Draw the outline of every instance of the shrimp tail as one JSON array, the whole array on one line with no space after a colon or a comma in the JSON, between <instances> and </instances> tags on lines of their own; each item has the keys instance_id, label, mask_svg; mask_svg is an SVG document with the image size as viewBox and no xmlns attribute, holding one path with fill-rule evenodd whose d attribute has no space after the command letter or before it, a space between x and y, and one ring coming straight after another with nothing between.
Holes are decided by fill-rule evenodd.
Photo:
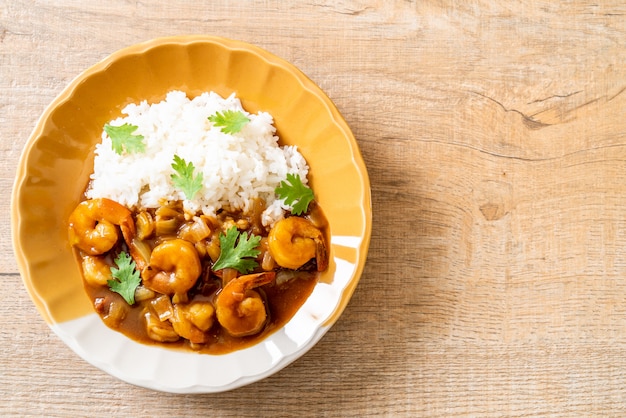
<instances>
[{"instance_id":1,"label":"shrimp tail","mask_svg":"<svg viewBox=\"0 0 626 418\"><path fill-rule=\"evenodd\" d=\"M130 255L135 262L138 270L143 271L149 264L149 260L146 259L143 254L144 254L139 248L136 243L134 239L127 239L123 232L125 240L129 250Z\"/></svg>"},{"instance_id":2,"label":"shrimp tail","mask_svg":"<svg viewBox=\"0 0 626 418\"><path fill-rule=\"evenodd\" d=\"M243 288L244 292L264 285L270 283L275 280L276 274L274 271L267 271L269 272L264 272L246 275L238 278L243 284Z\"/></svg>"},{"instance_id":3,"label":"shrimp tail","mask_svg":"<svg viewBox=\"0 0 626 418\"><path fill-rule=\"evenodd\" d=\"M135 223L130 215L123 218L119 225L125 242L128 248L130 255L135 262L137 267L139 271L141 271L148 266L149 262L144 256L144 253L140 249L137 244L135 240L136 236L136 228Z\"/></svg>"},{"instance_id":4,"label":"shrimp tail","mask_svg":"<svg viewBox=\"0 0 626 418\"><path fill-rule=\"evenodd\" d=\"M316 240L316 255L317 271L321 272L326 270L328 266L329 261L328 254L325 242L322 237Z\"/></svg>"}]
</instances>

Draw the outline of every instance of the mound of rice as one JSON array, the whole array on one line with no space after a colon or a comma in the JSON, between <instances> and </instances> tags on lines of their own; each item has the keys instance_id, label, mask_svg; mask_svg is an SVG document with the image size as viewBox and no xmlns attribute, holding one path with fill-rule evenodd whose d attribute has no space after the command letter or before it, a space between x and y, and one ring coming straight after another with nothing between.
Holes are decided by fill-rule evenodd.
<instances>
[{"instance_id":1,"label":"mound of rice","mask_svg":"<svg viewBox=\"0 0 626 418\"><path fill-rule=\"evenodd\" d=\"M275 189L288 173L298 174L305 184L308 172L306 161L294 146L280 147L271 115L264 112L251 114L244 110L238 98L234 94L225 99L213 92L207 92L190 100L182 91L170 91L163 102L150 105L145 101L127 106L122 110L125 116L111 121L109 125L120 126L126 123L139 127L133 134L144 136L145 152L116 154L112 149L111 140L104 131L95 151L94 170L86 194L87 198L106 197L132 209L156 208L166 202L182 201L186 211L196 214L214 215L221 207L247 211L253 198L263 198L268 206L261 219L265 225L271 225L283 217L284 210L292 209L276 197ZM174 154L193 164L196 172L203 172L203 188L190 200L172 184L171 176L174 172L172 166ZM225 110L240 110L251 119L240 132L233 134L223 133L208 120L209 116Z\"/></svg>"}]
</instances>

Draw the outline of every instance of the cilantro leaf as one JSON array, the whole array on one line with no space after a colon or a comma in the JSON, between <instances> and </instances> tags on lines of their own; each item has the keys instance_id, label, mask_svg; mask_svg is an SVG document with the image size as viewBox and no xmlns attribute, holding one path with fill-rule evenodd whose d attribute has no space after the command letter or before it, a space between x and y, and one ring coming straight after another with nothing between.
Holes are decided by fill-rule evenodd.
<instances>
[{"instance_id":1,"label":"cilantro leaf","mask_svg":"<svg viewBox=\"0 0 626 418\"><path fill-rule=\"evenodd\" d=\"M114 279L107 281L110 290L119 293L126 301L129 305L133 305L135 302L134 296L135 290L141 282L140 273L136 269L136 263L125 252L121 252L115 260L115 262L118 268L112 267L110 269Z\"/></svg>"},{"instance_id":2,"label":"cilantro leaf","mask_svg":"<svg viewBox=\"0 0 626 418\"><path fill-rule=\"evenodd\" d=\"M213 270L216 271L225 268L233 268L244 274L248 273L259 265L255 260L249 259L256 257L260 254L260 250L256 249L260 245L261 237L253 234L239 233L236 227L231 227L226 234L220 234L220 242L221 252L219 258L213 266Z\"/></svg>"},{"instance_id":3,"label":"cilantro leaf","mask_svg":"<svg viewBox=\"0 0 626 418\"><path fill-rule=\"evenodd\" d=\"M145 151L144 136L140 135L133 135L133 132L138 129L138 126L126 123L120 126L113 126L109 124L105 124L104 129L107 135L111 138L112 148L116 153L120 155L125 151L128 153L139 152Z\"/></svg>"},{"instance_id":4,"label":"cilantro leaf","mask_svg":"<svg viewBox=\"0 0 626 418\"><path fill-rule=\"evenodd\" d=\"M239 111L229 110L224 110L226 111L216 113L208 117L209 121L210 121L217 127L221 127L221 131L224 133L231 134L240 132L241 130L250 120L243 112Z\"/></svg>"},{"instance_id":5,"label":"cilantro leaf","mask_svg":"<svg viewBox=\"0 0 626 418\"><path fill-rule=\"evenodd\" d=\"M186 161L177 155L174 155L174 161L171 166L176 172L176 174L172 174L171 178L174 185L182 190L187 199L192 199L197 192L201 190L203 182L203 175L201 172L194 176L194 172L195 168L192 162L186 163Z\"/></svg>"},{"instance_id":6,"label":"cilantro leaf","mask_svg":"<svg viewBox=\"0 0 626 418\"><path fill-rule=\"evenodd\" d=\"M291 174L287 174L287 178L286 181L282 181L275 191L279 198L284 199L285 204L292 207L292 214L299 215L307 211L309 203L314 200L314 193L310 188L302 183L299 175Z\"/></svg>"}]
</instances>

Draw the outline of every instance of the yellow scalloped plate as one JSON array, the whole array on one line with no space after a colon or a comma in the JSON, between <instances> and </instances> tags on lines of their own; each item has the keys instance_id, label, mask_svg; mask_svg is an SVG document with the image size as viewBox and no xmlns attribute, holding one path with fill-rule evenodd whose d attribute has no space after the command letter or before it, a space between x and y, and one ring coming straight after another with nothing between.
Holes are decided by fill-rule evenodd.
<instances>
[{"instance_id":1,"label":"yellow scalloped plate","mask_svg":"<svg viewBox=\"0 0 626 418\"><path fill-rule=\"evenodd\" d=\"M338 319L348 303L363 270L371 233L371 202L369 180L358 146L347 124L335 106L322 90L293 65L256 46L222 38L202 36L180 36L157 39L120 50L81 74L51 103L39 120L21 156L12 195L12 228L14 249L24 284L41 315L59 337L86 361L127 382L156 390L179 393L204 393L225 391L251 383L275 373L307 352ZM249 112L267 111L274 117L277 133L284 144L297 145L309 164L311 184L329 221L331 236L331 264L304 305L284 327L256 345L233 353L217 356L183 352L139 344L106 327L95 312L84 290L80 273L67 239L67 218L80 199L93 168L93 152L103 126L108 121L121 115L121 109L131 102L163 100L170 90L183 90L191 97L206 91L214 91L225 97L235 92Z\"/></svg>"}]
</instances>

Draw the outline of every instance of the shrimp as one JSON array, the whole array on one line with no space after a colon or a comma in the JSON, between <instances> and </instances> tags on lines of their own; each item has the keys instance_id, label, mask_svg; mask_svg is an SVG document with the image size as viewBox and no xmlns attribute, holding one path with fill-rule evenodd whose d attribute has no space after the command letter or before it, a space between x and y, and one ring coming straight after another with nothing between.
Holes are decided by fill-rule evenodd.
<instances>
[{"instance_id":1,"label":"shrimp","mask_svg":"<svg viewBox=\"0 0 626 418\"><path fill-rule=\"evenodd\" d=\"M105 198L99 198L83 201L77 206L69 217L69 236L70 244L77 247L84 252L90 255L100 255L110 250L117 242L119 238L117 226L121 229L125 241L130 245L135 234L135 227L130 210L116 202Z\"/></svg>"},{"instance_id":2,"label":"shrimp","mask_svg":"<svg viewBox=\"0 0 626 418\"><path fill-rule=\"evenodd\" d=\"M175 331L172 324L168 321L162 321L153 313L149 309L144 312L146 332L149 338L155 341L162 342L171 342L179 340L180 336Z\"/></svg>"},{"instance_id":3,"label":"shrimp","mask_svg":"<svg viewBox=\"0 0 626 418\"><path fill-rule=\"evenodd\" d=\"M277 222L270 231L268 237L268 244L270 253L278 265L291 269L298 269L314 257L316 259L318 271L325 271L328 265L328 256L325 241L322 232L306 219L301 217L291 216Z\"/></svg>"},{"instance_id":4,"label":"shrimp","mask_svg":"<svg viewBox=\"0 0 626 418\"><path fill-rule=\"evenodd\" d=\"M214 312L214 306L209 302L192 302L189 304L175 304L173 308L173 316L169 319L176 333L182 337L187 339L193 343L200 344L208 342L209 336L206 332L210 329L213 324Z\"/></svg>"},{"instance_id":5,"label":"shrimp","mask_svg":"<svg viewBox=\"0 0 626 418\"><path fill-rule=\"evenodd\" d=\"M107 285L108 281L112 279L111 267L105 260L104 256L98 256L86 255L82 257L82 266L83 276L86 282L93 286L103 286Z\"/></svg>"},{"instance_id":6,"label":"shrimp","mask_svg":"<svg viewBox=\"0 0 626 418\"><path fill-rule=\"evenodd\" d=\"M201 264L198 254L193 244L185 240L179 239L171 239L163 242L155 247L151 254L148 266L141 271L144 286L156 292L169 295L186 293L196 282L202 271Z\"/></svg>"},{"instance_id":7,"label":"shrimp","mask_svg":"<svg viewBox=\"0 0 626 418\"><path fill-rule=\"evenodd\" d=\"M263 273L251 274L237 277L226 284L218 295L215 302L216 316L219 323L232 337L239 337L256 334L262 330L267 320L267 311L263 300L258 292L252 289L272 282L275 278L275 272L261 272Z\"/></svg>"}]
</instances>

